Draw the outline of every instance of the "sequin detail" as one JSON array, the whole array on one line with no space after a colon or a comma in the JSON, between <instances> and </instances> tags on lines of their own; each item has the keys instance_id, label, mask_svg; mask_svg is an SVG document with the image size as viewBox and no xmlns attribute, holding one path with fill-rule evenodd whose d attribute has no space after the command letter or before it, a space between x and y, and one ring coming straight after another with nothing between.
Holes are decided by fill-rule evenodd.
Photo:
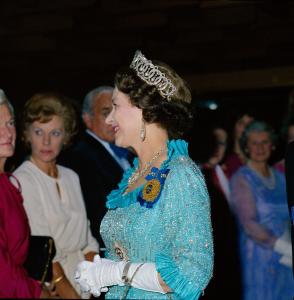
<instances>
[{"instance_id":1,"label":"sequin detail","mask_svg":"<svg viewBox=\"0 0 294 300\"><path fill-rule=\"evenodd\" d=\"M107 249L106 257L118 261L118 250L114 246L117 241L122 246L130 261L138 263L143 262L153 262L162 279L167 283L174 292L170 294L171 299L198 299L200 293L204 290L212 275L213 263L213 252L212 233L210 217L210 203L204 179L198 167L187 155L187 143L179 140L173 140L168 143L168 159L161 165L161 170L170 169L166 178L158 200L151 210L141 206L137 199L142 187L123 195L124 190L127 185L127 180L132 172L128 173L119 185L119 189L115 190L108 199L108 205L111 206L101 223L100 230ZM137 289L131 287L128 294L128 299L168 299L167 295ZM123 295L124 287L112 286L106 295L106 299L118 299Z\"/></svg>"}]
</instances>

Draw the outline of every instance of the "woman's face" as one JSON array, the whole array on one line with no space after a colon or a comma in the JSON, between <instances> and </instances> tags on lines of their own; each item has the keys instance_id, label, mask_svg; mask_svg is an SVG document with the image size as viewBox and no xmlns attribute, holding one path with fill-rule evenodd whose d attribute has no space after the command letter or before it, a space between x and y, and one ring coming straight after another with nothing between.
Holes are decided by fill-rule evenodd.
<instances>
[{"instance_id":1,"label":"woman's face","mask_svg":"<svg viewBox=\"0 0 294 300\"><path fill-rule=\"evenodd\" d=\"M272 152L272 143L270 135L268 132L250 132L248 136L247 147L248 155L251 160L255 162L265 162L269 159Z\"/></svg>"},{"instance_id":2,"label":"woman's face","mask_svg":"<svg viewBox=\"0 0 294 300\"><path fill-rule=\"evenodd\" d=\"M142 110L131 104L128 96L115 88L113 94L113 108L111 112L106 119L106 124L111 124L114 129L115 135L115 145L123 147L134 147L140 140L140 130L142 123Z\"/></svg>"},{"instance_id":3,"label":"woman's face","mask_svg":"<svg viewBox=\"0 0 294 300\"><path fill-rule=\"evenodd\" d=\"M37 161L45 163L55 162L56 159L60 152L65 141L65 131L63 119L61 117L54 115L50 121L46 123L42 123L38 121L33 122L28 129L27 134L27 139L31 146L31 156Z\"/></svg>"},{"instance_id":4,"label":"woman's face","mask_svg":"<svg viewBox=\"0 0 294 300\"><path fill-rule=\"evenodd\" d=\"M15 127L14 118L11 113L7 105L5 104L0 104L0 157L1 161L2 159L6 160L6 158L10 157L13 155L15 147L16 131Z\"/></svg>"}]
</instances>

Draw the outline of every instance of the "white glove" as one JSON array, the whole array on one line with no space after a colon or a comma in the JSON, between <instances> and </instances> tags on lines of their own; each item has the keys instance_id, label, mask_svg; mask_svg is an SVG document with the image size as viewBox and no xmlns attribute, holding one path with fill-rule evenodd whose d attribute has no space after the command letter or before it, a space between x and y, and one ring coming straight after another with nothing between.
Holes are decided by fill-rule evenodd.
<instances>
[{"instance_id":1,"label":"white glove","mask_svg":"<svg viewBox=\"0 0 294 300\"><path fill-rule=\"evenodd\" d=\"M123 261L119 262L114 262L114 261L102 258L101 259L99 255L95 255L93 262L85 261L78 264L77 269L75 275L75 280L80 286L82 292L89 292L94 295L92 296L99 297L102 292L106 292L108 289L104 287L115 285L124 285L124 282L122 280L121 275L126 262Z\"/></svg>"},{"instance_id":2,"label":"white glove","mask_svg":"<svg viewBox=\"0 0 294 300\"><path fill-rule=\"evenodd\" d=\"M283 255L279 261L281 264L291 268L292 266L292 255L291 257L289 256Z\"/></svg>"},{"instance_id":3,"label":"white glove","mask_svg":"<svg viewBox=\"0 0 294 300\"><path fill-rule=\"evenodd\" d=\"M284 235L281 236L281 237L277 239L274 245L274 251L278 252L279 254L284 255L291 257L292 257L292 246L290 241L286 239Z\"/></svg>"},{"instance_id":4,"label":"white glove","mask_svg":"<svg viewBox=\"0 0 294 300\"><path fill-rule=\"evenodd\" d=\"M85 292L91 292L96 298L100 295L102 291L108 291L104 287L115 285L123 286L125 283L122 278L123 271L127 263L125 261L115 262L111 260L102 258L102 260L98 254L94 258L94 262L83 261L78 265L75 277L76 282L81 286L81 290ZM158 275L154 263L144 263L143 265L139 263L131 263L127 275L126 273L129 282L131 279L131 286L141 289L155 292L164 293L158 281Z\"/></svg>"},{"instance_id":5,"label":"white glove","mask_svg":"<svg viewBox=\"0 0 294 300\"><path fill-rule=\"evenodd\" d=\"M281 237L278 238L275 243L274 248L275 251L282 255L282 256L279 260L280 263L288 267L292 267L292 245L290 241L290 236L287 230L286 230Z\"/></svg>"},{"instance_id":6,"label":"white glove","mask_svg":"<svg viewBox=\"0 0 294 300\"><path fill-rule=\"evenodd\" d=\"M165 293L162 288L158 280L158 273L155 267L155 263L145 263L141 266L140 266L141 264L136 263L132 263L130 266L127 276L129 281L132 277L131 283L131 287L132 286L136 288L148 291L161 293L163 294ZM135 276L133 276L134 274L135 272ZM139 265L140 267L138 270Z\"/></svg>"}]
</instances>

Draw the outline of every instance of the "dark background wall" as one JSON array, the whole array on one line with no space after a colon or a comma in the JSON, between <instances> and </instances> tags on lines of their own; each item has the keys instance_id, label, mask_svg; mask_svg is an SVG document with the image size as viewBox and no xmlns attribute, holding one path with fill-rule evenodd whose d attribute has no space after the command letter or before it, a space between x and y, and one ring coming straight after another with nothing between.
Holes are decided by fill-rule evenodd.
<instances>
[{"instance_id":1,"label":"dark background wall","mask_svg":"<svg viewBox=\"0 0 294 300\"><path fill-rule=\"evenodd\" d=\"M196 109L196 119L206 119L208 123L217 115L230 127L235 114L242 110L251 111L257 117L270 122L278 130L287 109L288 94L294 85L294 2L290 1L170 0L99 0L1 0L0 5L0 88L4 89L16 108L17 113L21 111L24 102L36 92L51 90L60 92L74 99L80 104L87 91L101 84L112 84L115 71L121 66L130 63L136 49L140 49L148 58L162 60L176 69L187 81L191 86ZM207 100L213 100L219 104L218 113L210 111L204 107Z\"/></svg>"}]
</instances>

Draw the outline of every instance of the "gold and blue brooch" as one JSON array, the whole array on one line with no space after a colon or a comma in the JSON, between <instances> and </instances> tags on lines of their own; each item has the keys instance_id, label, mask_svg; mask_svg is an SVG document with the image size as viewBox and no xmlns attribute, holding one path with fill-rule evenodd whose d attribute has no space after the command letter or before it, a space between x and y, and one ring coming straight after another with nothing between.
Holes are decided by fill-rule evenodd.
<instances>
[{"instance_id":1,"label":"gold and blue brooch","mask_svg":"<svg viewBox=\"0 0 294 300\"><path fill-rule=\"evenodd\" d=\"M161 170L157 169L159 168L153 167L150 172L145 178L147 181L143 188L140 192L137 198L141 206L146 206L146 208L152 208L154 204L158 201L164 185L164 183L168 174L170 170L166 168L165 168Z\"/></svg>"}]
</instances>

